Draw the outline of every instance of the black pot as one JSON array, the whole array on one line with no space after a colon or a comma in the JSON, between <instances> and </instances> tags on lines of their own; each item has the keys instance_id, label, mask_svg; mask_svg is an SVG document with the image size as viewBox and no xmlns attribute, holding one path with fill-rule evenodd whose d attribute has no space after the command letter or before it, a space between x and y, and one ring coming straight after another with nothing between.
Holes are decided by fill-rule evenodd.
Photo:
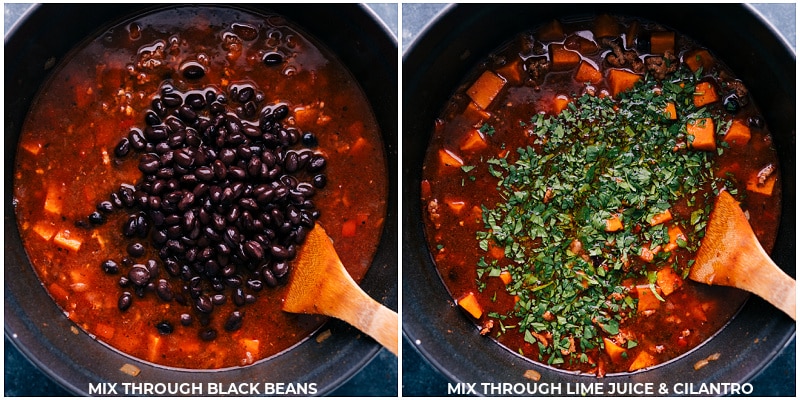
<instances>
[{"instance_id":1,"label":"black pot","mask_svg":"<svg viewBox=\"0 0 800 400\"><path fill-rule=\"evenodd\" d=\"M315 383L317 396L328 393L349 379L373 358L382 347L344 322L332 320L322 329L330 329L333 335L321 343L307 340L281 354L245 367L206 371L165 368L131 358L94 340L84 333L74 334L70 329L73 325L50 298L34 273L20 240L12 202L14 161L20 130L29 106L40 85L48 77L45 65L62 59L71 48L104 26L147 9L144 5L122 4L100 6L87 4L75 5L50 4L35 7L5 38L5 92L5 282L5 332L7 339L48 376L74 394L87 394L91 384L116 383L119 392L123 382L180 383L219 384L259 382L263 393L264 383ZM295 22L340 58L359 82L369 99L382 131L387 158L390 189L385 226L377 254L361 285L369 295L393 309L397 309L397 45L394 37L368 8L353 4L337 5L278 4L266 6L251 5L246 8L280 14ZM125 363L136 365L142 372L135 378L118 371Z\"/></svg>"},{"instance_id":2,"label":"black pot","mask_svg":"<svg viewBox=\"0 0 800 400\"><path fill-rule=\"evenodd\" d=\"M761 299L752 295L737 316L715 336L693 351L663 365L641 372L597 378L553 369L523 358L478 333L476 326L457 309L437 273L427 249L423 226L420 186L423 160L435 119L467 73L493 50L519 33L556 18L588 16L603 13L636 16L661 23L695 39L712 50L746 83L773 133L783 181L782 218L772 256L775 262L791 276L795 276L796 171L795 156L795 53L748 7L742 5L658 4L639 5L627 4L602 5L598 4L470 4L449 7L432 22L404 55L403 66L403 306L403 330L410 344L452 383L533 383L522 376L529 368L541 372L542 383L653 383L656 388L663 383L676 396L675 385L686 382L745 383L769 364L795 336L795 322ZM721 359L696 372L692 364L715 352L721 353Z\"/></svg>"}]
</instances>

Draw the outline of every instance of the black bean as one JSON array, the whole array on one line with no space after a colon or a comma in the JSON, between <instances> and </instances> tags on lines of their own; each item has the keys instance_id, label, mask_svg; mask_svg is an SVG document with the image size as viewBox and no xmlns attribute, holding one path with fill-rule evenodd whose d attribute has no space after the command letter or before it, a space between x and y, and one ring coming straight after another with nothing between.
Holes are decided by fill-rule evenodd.
<instances>
[{"instance_id":1,"label":"black bean","mask_svg":"<svg viewBox=\"0 0 800 400\"><path fill-rule=\"evenodd\" d=\"M319 145L318 140L315 134L311 132L307 132L303 134L302 139L302 143L307 147L311 148L315 148Z\"/></svg>"},{"instance_id":2,"label":"black bean","mask_svg":"<svg viewBox=\"0 0 800 400\"><path fill-rule=\"evenodd\" d=\"M106 260L101 263L101 267L103 271L109 274L117 274L119 271L119 266L115 261L108 259L110 260Z\"/></svg>"},{"instance_id":3,"label":"black bean","mask_svg":"<svg viewBox=\"0 0 800 400\"><path fill-rule=\"evenodd\" d=\"M272 272L270 266L269 265L262 267L261 274L261 278L264 283L269 287L273 288L278 286L279 282Z\"/></svg>"},{"instance_id":4,"label":"black bean","mask_svg":"<svg viewBox=\"0 0 800 400\"><path fill-rule=\"evenodd\" d=\"M215 329L211 328L205 328L200 331L199 334L200 339L204 340L205 341L213 341L217 336L217 332Z\"/></svg>"},{"instance_id":5,"label":"black bean","mask_svg":"<svg viewBox=\"0 0 800 400\"><path fill-rule=\"evenodd\" d=\"M193 317L190 314L186 313L182 313L180 317L180 322L183 326L187 326L191 325L193 321Z\"/></svg>"},{"instance_id":6,"label":"black bean","mask_svg":"<svg viewBox=\"0 0 800 400\"><path fill-rule=\"evenodd\" d=\"M97 211L96 211L89 214L88 219L91 224L96 225L104 224L106 222L106 218L105 215Z\"/></svg>"},{"instance_id":7,"label":"black bean","mask_svg":"<svg viewBox=\"0 0 800 400\"><path fill-rule=\"evenodd\" d=\"M215 294L211 296L211 300L214 305L222 305L226 302L227 298L224 294Z\"/></svg>"},{"instance_id":8,"label":"black bean","mask_svg":"<svg viewBox=\"0 0 800 400\"><path fill-rule=\"evenodd\" d=\"M284 260L288 258L288 252L286 248L285 247L278 244L274 244L270 246L270 254L276 259L280 260Z\"/></svg>"},{"instance_id":9,"label":"black bean","mask_svg":"<svg viewBox=\"0 0 800 400\"><path fill-rule=\"evenodd\" d=\"M162 96L161 100L166 107L172 108L176 108L181 105L183 101L179 94L172 93L167 93Z\"/></svg>"},{"instance_id":10,"label":"black bean","mask_svg":"<svg viewBox=\"0 0 800 400\"><path fill-rule=\"evenodd\" d=\"M323 189L327 184L327 179L326 175L322 174L317 174L319 175L315 175L312 179L312 183L315 188L319 189Z\"/></svg>"},{"instance_id":11,"label":"black bean","mask_svg":"<svg viewBox=\"0 0 800 400\"><path fill-rule=\"evenodd\" d=\"M143 245L142 244L137 242L132 242L134 243L130 243L127 247L127 253L132 257L136 258L140 257L145 254L145 249Z\"/></svg>"},{"instance_id":12,"label":"black bean","mask_svg":"<svg viewBox=\"0 0 800 400\"><path fill-rule=\"evenodd\" d=\"M178 116L184 121L191 124L197 119L197 113L189 106L185 105L178 108Z\"/></svg>"},{"instance_id":13,"label":"black bean","mask_svg":"<svg viewBox=\"0 0 800 400\"><path fill-rule=\"evenodd\" d=\"M235 289L232 298L235 305L240 307L244 305L245 303L245 294L242 288L240 287Z\"/></svg>"},{"instance_id":14,"label":"black bean","mask_svg":"<svg viewBox=\"0 0 800 400\"><path fill-rule=\"evenodd\" d=\"M309 172L316 172L322 170L326 165L326 160L323 156L319 155L314 155L309 161L307 168Z\"/></svg>"},{"instance_id":15,"label":"black bean","mask_svg":"<svg viewBox=\"0 0 800 400\"><path fill-rule=\"evenodd\" d=\"M255 91L253 87L247 86L238 91L238 93L237 100L241 103L245 103L251 100L255 95Z\"/></svg>"},{"instance_id":16,"label":"black bean","mask_svg":"<svg viewBox=\"0 0 800 400\"><path fill-rule=\"evenodd\" d=\"M204 313L210 313L214 310L214 305L210 297L206 295L201 295L195 299L195 307L199 312Z\"/></svg>"},{"instance_id":17,"label":"black bean","mask_svg":"<svg viewBox=\"0 0 800 400\"><path fill-rule=\"evenodd\" d=\"M157 329L160 334L165 335L171 334L174 330L172 324L166 321L163 321L155 325Z\"/></svg>"},{"instance_id":18,"label":"black bean","mask_svg":"<svg viewBox=\"0 0 800 400\"><path fill-rule=\"evenodd\" d=\"M260 261L264 256L263 248L259 243L253 240L248 240L243 245L243 250L245 254L249 258L254 261Z\"/></svg>"},{"instance_id":19,"label":"black bean","mask_svg":"<svg viewBox=\"0 0 800 400\"><path fill-rule=\"evenodd\" d=\"M185 79L194 80L201 79L205 74L205 70L203 66L199 63L193 61L185 63L182 67L182 73Z\"/></svg>"},{"instance_id":20,"label":"black bean","mask_svg":"<svg viewBox=\"0 0 800 400\"><path fill-rule=\"evenodd\" d=\"M226 331L232 332L238 330L242 327L243 321L243 315L241 311L235 309L229 316L225 323L224 327Z\"/></svg>"},{"instance_id":21,"label":"black bean","mask_svg":"<svg viewBox=\"0 0 800 400\"><path fill-rule=\"evenodd\" d=\"M206 100L204 95L200 93L191 93L186 96L185 100L185 104L192 108L194 110L200 110L206 107Z\"/></svg>"},{"instance_id":22,"label":"black bean","mask_svg":"<svg viewBox=\"0 0 800 400\"><path fill-rule=\"evenodd\" d=\"M167 280L163 279L160 279L156 287L156 292L159 298L163 300L168 302L173 299L173 294L170 286Z\"/></svg>"},{"instance_id":23,"label":"black bean","mask_svg":"<svg viewBox=\"0 0 800 400\"><path fill-rule=\"evenodd\" d=\"M150 273L146 267L142 264L136 264L129 270L128 277L132 283L136 286L145 286L149 282L150 278Z\"/></svg>"},{"instance_id":24,"label":"black bean","mask_svg":"<svg viewBox=\"0 0 800 400\"><path fill-rule=\"evenodd\" d=\"M286 276L289 270L289 264L284 261L280 261L273 264L271 270L274 276L278 279L282 278L282 277Z\"/></svg>"},{"instance_id":25,"label":"black bean","mask_svg":"<svg viewBox=\"0 0 800 400\"><path fill-rule=\"evenodd\" d=\"M263 288L263 282L257 279L249 279L246 283L246 287L251 290L257 292L262 290Z\"/></svg>"},{"instance_id":26,"label":"black bean","mask_svg":"<svg viewBox=\"0 0 800 400\"><path fill-rule=\"evenodd\" d=\"M118 307L120 311L125 311L129 309L132 304L133 298L131 294L131 293L126 291L121 294L118 300Z\"/></svg>"}]
</instances>

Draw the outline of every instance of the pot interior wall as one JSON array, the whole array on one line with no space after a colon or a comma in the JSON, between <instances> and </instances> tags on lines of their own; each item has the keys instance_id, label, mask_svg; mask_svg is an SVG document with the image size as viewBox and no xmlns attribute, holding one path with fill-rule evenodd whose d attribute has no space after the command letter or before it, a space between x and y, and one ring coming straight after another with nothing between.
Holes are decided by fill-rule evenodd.
<instances>
[{"instance_id":1,"label":"pot interior wall","mask_svg":"<svg viewBox=\"0 0 800 400\"><path fill-rule=\"evenodd\" d=\"M423 356L453 382L527 382L523 375L528 368L542 372L542 382L578 381L595 382L596 378L565 373L524 359L477 333L476 327L455 307L436 271L426 247L420 200L420 185L422 164L435 119L449 97L471 69L494 49L519 33L556 18L582 18L603 13L636 16L662 23L694 38L717 54L747 85L774 135L775 145L779 153L783 186L782 220L772 257L790 276L795 276L795 56L772 31L743 5L667 5L524 4L473 5L450 6L413 44L404 58L403 73L403 290L403 324L405 333ZM696 350L657 368L641 372L606 377L607 382L654 382L670 384L681 382L744 382L769 363L795 334L795 322L752 295L739 314L720 333ZM697 372L691 367L695 362L715 352L721 352L721 360ZM756 344L755 338L770 338Z\"/></svg>"}]
</instances>

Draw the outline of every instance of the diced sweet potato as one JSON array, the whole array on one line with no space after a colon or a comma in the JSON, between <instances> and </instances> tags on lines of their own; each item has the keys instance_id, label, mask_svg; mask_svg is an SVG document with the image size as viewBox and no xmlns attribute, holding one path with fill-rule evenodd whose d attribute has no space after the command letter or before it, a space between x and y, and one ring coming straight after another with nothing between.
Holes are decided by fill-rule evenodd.
<instances>
[{"instance_id":1,"label":"diced sweet potato","mask_svg":"<svg viewBox=\"0 0 800 400\"><path fill-rule=\"evenodd\" d=\"M482 308L478 302L476 296L471 292L469 292L458 299L457 300L457 304L467 312L473 317L477 319L481 317L483 312Z\"/></svg>"},{"instance_id":2,"label":"diced sweet potato","mask_svg":"<svg viewBox=\"0 0 800 400\"><path fill-rule=\"evenodd\" d=\"M560 114L564 109L566 109L570 101L570 99L565 95L557 95L553 100L553 114L556 115Z\"/></svg>"},{"instance_id":3,"label":"diced sweet potato","mask_svg":"<svg viewBox=\"0 0 800 400\"><path fill-rule=\"evenodd\" d=\"M747 190L756 193L762 194L767 196L771 196L774 190L774 186L777 180L777 174L772 173L761 185L759 182L758 174L754 173L747 182L746 187Z\"/></svg>"},{"instance_id":4,"label":"diced sweet potato","mask_svg":"<svg viewBox=\"0 0 800 400\"><path fill-rule=\"evenodd\" d=\"M615 232L623 229L624 227L622 221L618 215L613 215L613 216L606 220L605 229L606 232Z\"/></svg>"},{"instance_id":5,"label":"diced sweet potato","mask_svg":"<svg viewBox=\"0 0 800 400\"><path fill-rule=\"evenodd\" d=\"M504 284L507 285L511 283L512 279L511 273L506 270L505 270L500 273L499 277Z\"/></svg>"},{"instance_id":6,"label":"diced sweet potato","mask_svg":"<svg viewBox=\"0 0 800 400\"><path fill-rule=\"evenodd\" d=\"M513 85L518 85L523 82L524 74L522 63L520 58L515 58L514 60L501 67L496 70L497 74L503 78L509 83Z\"/></svg>"},{"instance_id":7,"label":"diced sweet potato","mask_svg":"<svg viewBox=\"0 0 800 400\"><path fill-rule=\"evenodd\" d=\"M608 84L612 96L615 97L620 93L631 89L641 78L641 76L630 71L619 69L609 69L607 75Z\"/></svg>"},{"instance_id":8,"label":"diced sweet potato","mask_svg":"<svg viewBox=\"0 0 800 400\"><path fill-rule=\"evenodd\" d=\"M583 60L580 64L575 76L575 80L583 83L588 82L592 84L597 84L603 80L603 76L601 72L593 65L587 61Z\"/></svg>"},{"instance_id":9,"label":"diced sweet potato","mask_svg":"<svg viewBox=\"0 0 800 400\"><path fill-rule=\"evenodd\" d=\"M450 209L453 213L458 214L463 210L466 205L465 201L461 199L454 198L447 196L445 196L444 202Z\"/></svg>"},{"instance_id":10,"label":"diced sweet potato","mask_svg":"<svg viewBox=\"0 0 800 400\"><path fill-rule=\"evenodd\" d=\"M641 313L646 311L657 310L661 306L661 302L656 296L651 289L650 285L637 285L635 288L638 296L637 313Z\"/></svg>"},{"instance_id":11,"label":"diced sweet potato","mask_svg":"<svg viewBox=\"0 0 800 400\"><path fill-rule=\"evenodd\" d=\"M55 244L64 248L74 251L78 251L83 243L78 236L68 230L61 230L53 236L53 240Z\"/></svg>"},{"instance_id":12,"label":"diced sweet potato","mask_svg":"<svg viewBox=\"0 0 800 400\"><path fill-rule=\"evenodd\" d=\"M624 348L618 345L611 340L607 338L603 338L605 352L607 353L613 362L619 362L623 360L623 355L626 351Z\"/></svg>"},{"instance_id":13,"label":"diced sweet potato","mask_svg":"<svg viewBox=\"0 0 800 400\"><path fill-rule=\"evenodd\" d=\"M599 50L598 44L594 41L582 36L578 34L573 34L565 39L564 44L565 48L567 49L576 51L583 55L589 55L596 54Z\"/></svg>"},{"instance_id":14,"label":"diced sweet potato","mask_svg":"<svg viewBox=\"0 0 800 400\"><path fill-rule=\"evenodd\" d=\"M595 38L610 37L615 37L620 35L620 26L616 19L609 15L605 14L598 16L595 20L595 25L593 31Z\"/></svg>"},{"instance_id":15,"label":"diced sweet potato","mask_svg":"<svg viewBox=\"0 0 800 400\"><path fill-rule=\"evenodd\" d=\"M650 43L651 47L651 53L656 54L663 54L669 51L674 53L675 43L675 33L671 31L658 31L651 33Z\"/></svg>"},{"instance_id":16,"label":"diced sweet potato","mask_svg":"<svg viewBox=\"0 0 800 400\"><path fill-rule=\"evenodd\" d=\"M552 20L552 21L542 26L538 29L536 33L536 37L541 41L545 42L554 41L558 41L564 38L564 32L562 26L558 20Z\"/></svg>"},{"instance_id":17,"label":"diced sweet potato","mask_svg":"<svg viewBox=\"0 0 800 400\"><path fill-rule=\"evenodd\" d=\"M709 117L710 118L702 118L689 121L686 125L687 134L690 136L689 141L690 147L695 150L708 151L716 151L715 132L713 119Z\"/></svg>"},{"instance_id":18,"label":"diced sweet potato","mask_svg":"<svg viewBox=\"0 0 800 400\"><path fill-rule=\"evenodd\" d=\"M699 82L695 87L695 91L693 96L693 100L694 104L698 108L715 102L719 100L719 96L717 94L715 89L711 83L707 82Z\"/></svg>"},{"instance_id":19,"label":"diced sweet potato","mask_svg":"<svg viewBox=\"0 0 800 400\"><path fill-rule=\"evenodd\" d=\"M40 221L35 223L32 229L39 236L46 241L48 241L54 236L58 229L53 225L49 222L45 221Z\"/></svg>"},{"instance_id":20,"label":"diced sweet potato","mask_svg":"<svg viewBox=\"0 0 800 400\"><path fill-rule=\"evenodd\" d=\"M708 72L708 70L712 67L714 63L714 59L707 50L703 49L698 49L687 52L684 56L684 61L691 70L695 72L702 67L704 72Z\"/></svg>"},{"instance_id":21,"label":"diced sweet potato","mask_svg":"<svg viewBox=\"0 0 800 400\"><path fill-rule=\"evenodd\" d=\"M260 350L260 344L259 340L255 339L242 339L241 342L243 346L246 353L250 353L253 358L256 359L258 358Z\"/></svg>"},{"instance_id":22,"label":"diced sweet potato","mask_svg":"<svg viewBox=\"0 0 800 400\"><path fill-rule=\"evenodd\" d=\"M500 260L504 258L505 256L505 250L503 247L495 246L491 246L489 249L489 253L492 258L496 260Z\"/></svg>"},{"instance_id":23,"label":"diced sweet potato","mask_svg":"<svg viewBox=\"0 0 800 400\"><path fill-rule=\"evenodd\" d=\"M661 269L657 272L657 279L656 283L660 289L664 296L668 296L683 285L683 279L670 267L668 266Z\"/></svg>"},{"instance_id":24,"label":"diced sweet potato","mask_svg":"<svg viewBox=\"0 0 800 400\"><path fill-rule=\"evenodd\" d=\"M358 157L368 155L369 144L367 140L362 137L358 137L355 142L351 146L348 154L352 157Z\"/></svg>"},{"instance_id":25,"label":"diced sweet potato","mask_svg":"<svg viewBox=\"0 0 800 400\"><path fill-rule=\"evenodd\" d=\"M630 372L645 368L655 365L657 362L656 358L653 355L646 351L641 351L634 359L629 368L629 372Z\"/></svg>"},{"instance_id":26,"label":"diced sweet potato","mask_svg":"<svg viewBox=\"0 0 800 400\"><path fill-rule=\"evenodd\" d=\"M69 293L57 283L53 281L48 287L48 291L53 298L58 301L66 301L69 297Z\"/></svg>"},{"instance_id":27,"label":"diced sweet potato","mask_svg":"<svg viewBox=\"0 0 800 400\"><path fill-rule=\"evenodd\" d=\"M44 206L44 210L51 213L56 214L61 214L63 202L63 197L65 193L64 187L60 185L52 185L48 187L45 198Z\"/></svg>"},{"instance_id":28,"label":"diced sweet potato","mask_svg":"<svg viewBox=\"0 0 800 400\"><path fill-rule=\"evenodd\" d=\"M39 152L42 148L42 144L38 142L28 141L24 142L21 142L19 146L23 149L32 154L33 155L38 155Z\"/></svg>"},{"instance_id":29,"label":"diced sweet potato","mask_svg":"<svg viewBox=\"0 0 800 400\"><path fill-rule=\"evenodd\" d=\"M459 149L463 151L469 151L471 152L483 149L487 147L487 144L484 138L482 133L477 129L473 129L468 131L461 143Z\"/></svg>"},{"instance_id":30,"label":"diced sweet potato","mask_svg":"<svg viewBox=\"0 0 800 400\"><path fill-rule=\"evenodd\" d=\"M354 219L347 219L342 225L342 236L344 237L348 237L348 238L356 236L357 224L356 220Z\"/></svg>"},{"instance_id":31,"label":"diced sweet potato","mask_svg":"<svg viewBox=\"0 0 800 400\"><path fill-rule=\"evenodd\" d=\"M668 228L669 244L665 245L663 249L670 252L679 247L677 241L679 240L686 241L686 236L680 226L673 224Z\"/></svg>"},{"instance_id":32,"label":"diced sweet potato","mask_svg":"<svg viewBox=\"0 0 800 400\"><path fill-rule=\"evenodd\" d=\"M469 123L473 125L478 125L482 122L490 118L491 114L488 112L479 108L475 103L469 102L465 108L462 114Z\"/></svg>"},{"instance_id":33,"label":"diced sweet potato","mask_svg":"<svg viewBox=\"0 0 800 400\"><path fill-rule=\"evenodd\" d=\"M488 70L483 72L479 78L473 83L467 91L467 94L477 106L483 109L487 109L496 96L498 95L503 88L506 82L503 78Z\"/></svg>"},{"instance_id":34,"label":"diced sweet potato","mask_svg":"<svg viewBox=\"0 0 800 400\"><path fill-rule=\"evenodd\" d=\"M666 104L665 111L665 115L666 115L668 119L673 120L677 119L677 113L676 108L674 103L670 102Z\"/></svg>"},{"instance_id":35,"label":"diced sweet potato","mask_svg":"<svg viewBox=\"0 0 800 400\"><path fill-rule=\"evenodd\" d=\"M645 244L647 245L643 245L641 249L640 248L639 258L643 261L648 263L653 261L655 255L651 249L650 250L649 244Z\"/></svg>"},{"instance_id":36,"label":"diced sweet potato","mask_svg":"<svg viewBox=\"0 0 800 400\"><path fill-rule=\"evenodd\" d=\"M672 215L669 209L667 209L661 213L657 214L652 217L650 221L650 225L653 226L667 222L671 220L672 220Z\"/></svg>"},{"instance_id":37,"label":"diced sweet potato","mask_svg":"<svg viewBox=\"0 0 800 400\"><path fill-rule=\"evenodd\" d=\"M552 43L549 47L551 70L556 71L564 71L572 69L578 66L582 59L581 58L580 54L574 51L566 49L562 44Z\"/></svg>"},{"instance_id":38,"label":"diced sweet potato","mask_svg":"<svg viewBox=\"0 0 800 400\"><path fill-rule=\"evenodd\" d=\"M463 160L458 156L452 152L446 149L440 149L439 156L440 162L442 166L459 168L464 165Z\"/></svg>"},{"instance_id":39,"label":"diced sweet potato","mask_svg":"<svg viewBox=\"0 0 800 400\"><path fill-rule=\"evenodd\" d=\"M738 119L732 120L732 122L728 130L723 139L726 142L733 146L743 146L747 144L751 138L751 132L748 124Z\"/></svg>"}]
</instances>

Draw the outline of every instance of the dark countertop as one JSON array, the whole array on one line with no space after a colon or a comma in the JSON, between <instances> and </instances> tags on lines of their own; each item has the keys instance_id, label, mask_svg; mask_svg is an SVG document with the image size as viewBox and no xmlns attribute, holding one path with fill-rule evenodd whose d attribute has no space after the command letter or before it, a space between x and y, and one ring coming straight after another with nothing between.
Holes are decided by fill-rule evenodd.
<instances>
[{"instance_id":1,"label":"dark countertop","mask_svg":"<svg viewBox=\"0 0 800 400\"><path fill-rule=\"evenodd\" d=\"M446 396L449 380L441 374L426 360L416 350L414 345L404 338L402 357L402 396ZM795 337L768 367L750 381L754 389L752 396L796 396L796 339ZM401 44L403 52L408 50L416 37L425 27L447 4L436 4L414 3L402 5L402 23ZM796 49L796 4L752 4L783 36L792 47Z\"/></svg>"},{"instance_id":2,"label":"dark countertop","mask_svg":"<svg viewBox=\"0 0 800 400\"><path fill-rule=\"evenodd\" d=\"M51 396L63 397L72 395L43 373L13 346L8 338L4 338L4 351L5 396L24 396L28 397ZM395 397L398 393L398 358L389 352L383 349L357 374L329 395L336 397L356 397L370 396ZM398 5L393 3L376 3L368 5L383 21L394 35L398 37ZM4 32L8 32L10 28L32 4L7 4L3 5L5 11Z\"/></svg>"}]
</instances>

